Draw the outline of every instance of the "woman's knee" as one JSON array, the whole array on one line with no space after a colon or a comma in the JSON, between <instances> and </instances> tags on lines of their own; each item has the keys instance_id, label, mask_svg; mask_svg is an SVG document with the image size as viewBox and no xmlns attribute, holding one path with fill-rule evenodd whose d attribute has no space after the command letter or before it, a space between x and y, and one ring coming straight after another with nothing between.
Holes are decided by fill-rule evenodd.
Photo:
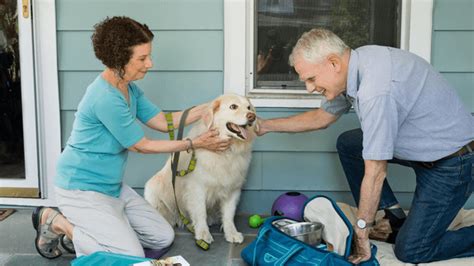
<instances>
[{"instance_id":1,"label":"woman's knee","mask_svg":"<svg viewBox=\"0 0 474 266\"><path fill-rule=\"evenodd\" d=\"M142 245L137 241L133 241L133 243L124 243L126 242L118 243L113 246L103 247L109 252L126 255L140 257L144 257L145 255Z\"/></svg>"},{"instance_id":2,"label":"woman's knee","mask_svg":"<svg viewBox=\"0 0 474 266\"><path fill-rule=\"evenodd\" d=\"M170 225L169 228L165 230L166 231L162 234L162 238L164 238L160 241L162 244L163 248L171 246L174 241L175 237L175 233L172 227Z\"/></svg>"},{"instance_id":3,"label":"woman's knee","mask_svg":"<svg viewBox=\"0 0 474 266\"><path fill-rule=\"evenodd\" d=\"M160 226L154 230L155 234L151 234L149 238L145 240L146 244L146 247L154 249L162 249L171 246L171 245L174 241L175 235L175 233L172 227L168 225L164 226L165 225Z\"/></svg>"},{"instance_id":4,"label":"woman's knee","mask_svg":"<svg viewBox=\"0 0 474 266\"><path fill-rule=\"evenodd\" d=\"M138 246L126 252L127 253L126 255L134 256L139 257L145 257L145 255L143 247L141 246L142 245Z\"/></svg>"},{"instance_id":5,"label":"woman's knee","mask_svg":"<svg viewBox=\"0 0 474 266\"><path fill-rule=\"evenodd\" d=\"M339 153L351 154L354 153L361 153L362 149L362 133L361 129L353 129L355 130L351 130L344 132L338 136L336 146Z\"/></svg>"}]
</instances>

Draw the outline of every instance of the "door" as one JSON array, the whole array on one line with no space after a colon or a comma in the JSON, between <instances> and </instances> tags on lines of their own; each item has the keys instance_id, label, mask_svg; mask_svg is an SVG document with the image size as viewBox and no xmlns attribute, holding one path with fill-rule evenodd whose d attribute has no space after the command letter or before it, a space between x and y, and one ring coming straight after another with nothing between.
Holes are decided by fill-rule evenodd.
<instances>
[{"instance_id":1,"label":"door","mask_svg":"<svg viewBox=\"0 0 474 266\"><path fill-rule=\"evenodd\" d=\"M39 184L37 116L37 110L34 71L31 8L29 0L5 0L0 3L0 197L40 198Z\"/></svg>"}]
</instances>

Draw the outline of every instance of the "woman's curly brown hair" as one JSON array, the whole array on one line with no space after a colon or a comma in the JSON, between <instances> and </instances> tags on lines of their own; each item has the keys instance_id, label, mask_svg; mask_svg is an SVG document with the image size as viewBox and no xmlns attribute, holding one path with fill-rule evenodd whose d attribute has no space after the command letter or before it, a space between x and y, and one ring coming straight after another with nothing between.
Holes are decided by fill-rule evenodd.
<instances>
[{"instance_id":1,"label":"woman's curly brown hair","mask_svg":"<svg viewBox=\"0 0 474 266\"><path fill-rule=\"evenodd\" d=\"M130 18L122 16L117 16L110 18L108 17L101 22L94 25L95 31L91 37L95 54L98 59L106 66L117 71L120 78L122 78L125 73L124 68L131 58L134 46L151 42L154 36L146 24L142 24Z\"/></svg>"}]
</instances>

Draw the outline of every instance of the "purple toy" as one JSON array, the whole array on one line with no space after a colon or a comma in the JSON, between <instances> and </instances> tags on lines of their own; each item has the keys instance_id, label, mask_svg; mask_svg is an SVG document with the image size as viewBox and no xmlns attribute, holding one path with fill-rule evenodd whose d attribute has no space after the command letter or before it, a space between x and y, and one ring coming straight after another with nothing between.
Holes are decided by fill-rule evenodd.
<instances>
[{"instance_id":1,"label":"purple toy","mask_svg":"<svg viewBox=\"0 0 474 266\"><path fill-rule=\"evenodd\" d=\"M272 206L271 214L274 216L284 216L298 221L302 221L303 219L302 215L303 207L305 203L308 199L308 197L298 192L287 192L287 193L280 195L274 202Z\"/></svg>"}]
</instances>

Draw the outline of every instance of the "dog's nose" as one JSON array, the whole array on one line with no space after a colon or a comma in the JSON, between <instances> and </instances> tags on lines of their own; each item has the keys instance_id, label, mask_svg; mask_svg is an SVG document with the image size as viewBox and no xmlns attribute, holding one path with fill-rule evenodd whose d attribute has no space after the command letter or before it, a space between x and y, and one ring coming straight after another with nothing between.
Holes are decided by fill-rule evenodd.
<instances>
[{"instance_id":1,"label":"dog's nose","mask_svg":"<svg viewBox=\"0 0 474 266\"><path fill-rule=\"evenodd\" d=\"M250 113L249 111L246 116L249 122L254 122L256 118L256 114L254 113Z\"/></svg>"}]
</instances>

